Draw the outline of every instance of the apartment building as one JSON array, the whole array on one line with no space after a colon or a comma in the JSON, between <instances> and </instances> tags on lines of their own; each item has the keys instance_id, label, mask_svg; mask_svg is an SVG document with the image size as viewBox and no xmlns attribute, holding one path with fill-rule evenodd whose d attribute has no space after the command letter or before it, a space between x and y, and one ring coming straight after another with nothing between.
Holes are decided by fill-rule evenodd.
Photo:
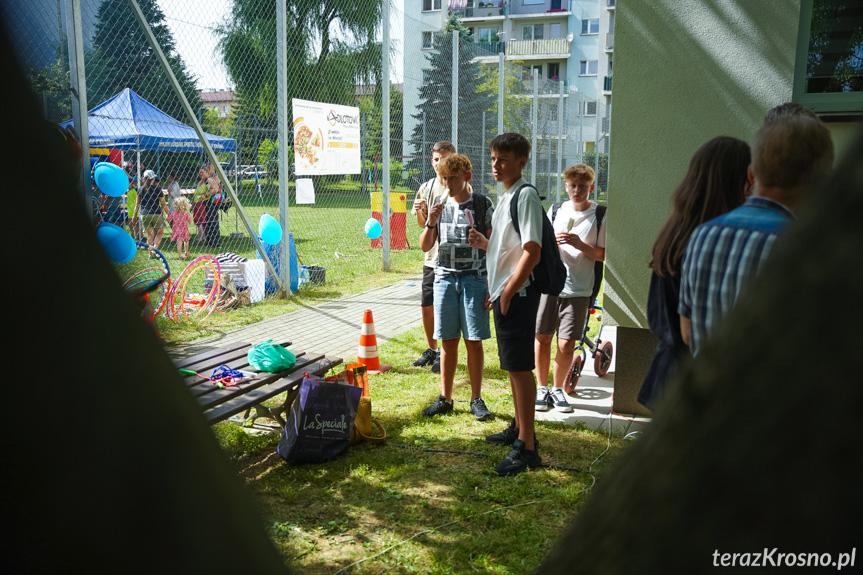
<instances>
[{"instance_id":1,"label":"apartment building","mask_svg":"<svg viewBox=\"0 0 863 575\"><path fill-rule=\"evenodd\" d=\"M563 83L564 98L571 99L566 109L579 112L567 114L570 134L578 123L580 153L592 150L599 138L602 152L608 152L609 115L612 87L615 0L407 0L405 4L405 61L404 110L405 134L410 134L416 121L411 115L419 100L418 91L429 71L416 69L416 65L428 65L423 55L434 49L434 34L443 28L450 13L456 13L470 31L478 55L475 59L488 65L497 65L501 52L507 62L521 62L523 79L537 78ZM557 97L549 92L542 97ZM600 122L598 131L596 122L598 115Z\"/></svg>"}]
</instances>

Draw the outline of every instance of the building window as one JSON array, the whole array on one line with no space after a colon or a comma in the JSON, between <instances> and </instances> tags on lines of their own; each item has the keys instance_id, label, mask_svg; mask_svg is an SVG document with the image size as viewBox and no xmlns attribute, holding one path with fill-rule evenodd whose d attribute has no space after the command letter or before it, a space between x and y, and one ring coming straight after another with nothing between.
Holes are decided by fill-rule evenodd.
<instances>
[{"instance_id":1,"label":"building window","mask_svg":"<svg viewBox=\"0 0 863 575\"><path fill-rule=\"evenodd\" d=\"M595 142L590 141L592 142L585 142L584 145L584 153L589 153L593 151L595 147Z\"/></svg>"},{"instance_id":2,"label":"building window","mask_svg":"<svg viewBox=\"0 0 863 575\"><path fill-rule=\"evenodd\" d=\"M425 31L427 32L422 32L422 50L429 50L433 48L433 33L429 31Z\"/></svg>"},{"instance_id":3,"label":"building window","mask_svg":"<svg viewBox=\"0 0 863 575\"><path fill-rule=\"evenodd\" d=\"M582 114L585 116L595 116L597 108L597 102L589 100L583 102L582 107Z\"/></svg>"},{"instance_id":4,"label":"building window","mask_svg":"<svg viewBox=\"0 0 863 575\"><path fill-rule=\"evenodd\" d=\"M547 77L552 80L555 80L559 79L559 63L548 63L548 72Z\"/></svg>"},{"instance_id":5,"label":"building window","mask_svg":"<svg viewBox=\"0 0 863 575\"><path fill-rule=\"evenodd\" d=\"M477 42L499 42L499 29L495 28L480 28L478 32Z\"/></svg>"},{"instance_id":6,"label":"building window","mask_svg":"<svg viewBox=\"0 0 863 575\"><path fill-rule=\"evenodd\" d=\"M597 76L597 60L592 60L588 61L580 61L580 76Z\"/></svg>"},{"instance_id":7,"label":"building window","mask_svg":"<svg viewBox=\"0 0 863 575\"><path fill-rule=\"evenodd\" d=\"M542 78L542 65L534 65L533 67L529 66L523 66L522 79L525 80L532 80L535 76L540 79Z\"/></svg>"},{"instance_id":8,"label":"building window","mask_svg":"<svg viewBox=\"0 0 863 575\"><path fill-rule=\"evenodd\" d=\"M599 19L583 19L582 22L582 35L595 35L599 33Z\"/></svg>"},{"instance_id":9,"label":"building window","mask_svg":"<svg viewBox=\"0 0 863 575\"><path fill-rule=\"evenodd\" d=\"M545 0L523 0L522 5L526 6L529 5L534 5L545 4Z\"/></svg>"},{"instance_id":10,"label":"building window","mask_svg":"<svg viewBox=\"0 0 863 575\"><path fill-rule=\"evenodd\" d=\"M441 11L441 0L423 0L423 11Z\"/></svg>"},{"instance_id":11,"label":"building window","mask_svg":"<svg viewBox=\"0 0 863 575\"><path fill-rule=\"evenodd\" d=\"M544 35L544 24L536 24L538 25L523 26L523 40L538 40L543 39Z\"/></svg>"},{"instance_id":12,"label":"building window","mask_svg":"<svg viewBox=\"0 0 863 575\"><path fill-rule=\"evenodd\" d=\"M793 100L812 108L819 113L840 113L847 112L858 113L863 105L863 36L860 32L861 7L857 3L834 0L801 0L801 7L793 91Z\"/></svg>"},{"instance_id":13,"label":"building window","mask_svg":"<svg viewBox=\"0 0 863 575\"><path fill-rule=\"evenodd\" d=\"M549 25L550 33L550 38L561 38L561 25L559 24L551 24Z\"/></svg>"}]
</instances>

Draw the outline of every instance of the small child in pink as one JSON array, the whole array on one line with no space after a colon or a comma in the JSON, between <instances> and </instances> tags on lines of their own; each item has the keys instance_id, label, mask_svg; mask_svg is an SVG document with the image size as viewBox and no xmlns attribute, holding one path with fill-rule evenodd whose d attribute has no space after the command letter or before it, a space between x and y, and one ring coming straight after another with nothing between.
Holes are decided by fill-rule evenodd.
<instances>
[{"instance_id":1,"label":"small child in pink","mask_svg":"<svg viewBox=\"0 0 863 575\"><path fill-rule=\"evenodd\" d=\"M192 219L190 212L190 204L188 199L182 197L174 200L174 211L168 214L168 221L172 227L172 231L171 240L176 242L178 256L181 261L190 256L189 250L189 244L190 234L188 226Z\"/></svg>"}]
</instances>

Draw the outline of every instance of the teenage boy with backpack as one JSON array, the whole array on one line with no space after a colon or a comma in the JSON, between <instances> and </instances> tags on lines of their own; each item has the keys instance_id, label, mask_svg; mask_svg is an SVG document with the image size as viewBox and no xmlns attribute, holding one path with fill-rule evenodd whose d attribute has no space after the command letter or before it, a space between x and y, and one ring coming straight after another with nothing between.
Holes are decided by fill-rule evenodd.
<instances>
[{"instance_id":1,"label":"teenage boy with backpack","mask_svg":"<svg viewBox=\"0 0 863 575\"><path fill-rule=\"evenodd\" d=\"M491 234L493 207L489 197L469 189L472 166L466 155L450 154L438 164L438 175L445 187L444 195L428 209L428 222L419 239L421 250L428 251L434 246L438 247L437 263L434 269L434 339L441 339L441 393L438 399L421 412L427 417L453 412L452 389L457 360L459 338L463 337L467 354L467 365L471 389L471 411L477 420L484 420L492 416L481 396L481 387L484 358L482 341L491 337L488 312L485 308L488 292L488 286L485 251L468 245L469 231L483 235L487 238Z\"/></svg>"},{"instance_id":2,"label":"teenage boy with backpack","mask_svg":"<svg viewBox=\"0 0 863 575\"><path fill-rule=\"evenodd\" d=\"M593 191L595 174L592 168L582 163L564 171L565 189L571 201L554 204L547 212L554 228L562 260L567 271L566 283L558 296L543 294L540 299L539 309L536 320L535 361L539 386L536 393L535 410L546 411L552 407L561 412L573 412L562 387L572 362L575 342L581 338L595 283L595 263L604 261L606 229L602 224L605 208L590 202L590 195ZM548 380L552 341L557 332L557 349L553 371L553 388L549 391Z\"/></svg>"},{"instance_id":3,"label":"teenage boy with backpack","mask_svg":"<svg viewBox=\"0 0 863 575\"><path fill-rule=\"evenodd\" d=\"M437 341L434 337L434 300L433 287L435 275L434 271L438 253L436 243L425 253L421 294L421 308L423 325L428 347L412 365L418 367L431 365L431 371L435 373L440 372L440 352ZM439 163L448 155L456 153L456 149L450 141L439 141L432 147L430 163L435 171L436 176L420 186L412 206L412 214L417 218L417 224L424 229L428 221L428 206L433 205L443 194L445 187L441 179L437 174Z\"/></svg>"},{"instance_id":4,"label":"teenage boy with backpack","mask_svg":"<svg viewBox=\"0 0 863 575\"><path fill-rule=\"evenodd\" d=\"M515 416L505 431L485 437L488 443L512 446L512 450L495 469L499 475L510 476L541 465L534 430L534 416L533 401L536 391L534 377L534 331L526 326L535 325L540 293L531 278L531 273L540 259L544 213L537 191L521 177L530 152L530 143L520 134L506 133L496 136L490 144L493 177L505 190L498 201L492 220L493 232L488 240L475 231L470 231L469 240L472 246L487 249L487 263L489 278L489 298L487 308L493 310L501 369L508 371L512 390ZM514 196L518 196L515 210L511 205ZM512 213L517 215L517 228L513 221Z\"/></svg>"}]
</instances>

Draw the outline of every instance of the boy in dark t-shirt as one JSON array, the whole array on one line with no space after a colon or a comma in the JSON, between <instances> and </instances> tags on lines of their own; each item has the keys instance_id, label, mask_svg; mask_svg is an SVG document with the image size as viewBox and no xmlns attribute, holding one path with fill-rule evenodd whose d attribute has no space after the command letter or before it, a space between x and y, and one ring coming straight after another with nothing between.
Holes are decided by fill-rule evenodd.
<instances>
[{"instance_id":1,"label":"boy in dark t-shirt","mask_svg":"<svg viewBox=\"0 0 863 575\"><path fill-rule=\"evenodd\" d=\"M491 338L489 314L485 307L488 290L485 251L471 246L468 242L469 233L472 228L489 237L491 233L492 203L485 195L470 191L471 163L465 155L451 154L442 160L438 168L438 174L446 188L440 200L429 208L428 224L420 236L420 246L425 252L438 245L438 259L435 269L434 292L434 338L442 340L441 371L441 396L421 413L428 417L453 411L452 391L457 359L459 339L463 337L467 353L467 365L471 388L471 410L478 421L492 417L481 396L481 387L484 358L482 340Z\"/></svg>"}]
</instances>

